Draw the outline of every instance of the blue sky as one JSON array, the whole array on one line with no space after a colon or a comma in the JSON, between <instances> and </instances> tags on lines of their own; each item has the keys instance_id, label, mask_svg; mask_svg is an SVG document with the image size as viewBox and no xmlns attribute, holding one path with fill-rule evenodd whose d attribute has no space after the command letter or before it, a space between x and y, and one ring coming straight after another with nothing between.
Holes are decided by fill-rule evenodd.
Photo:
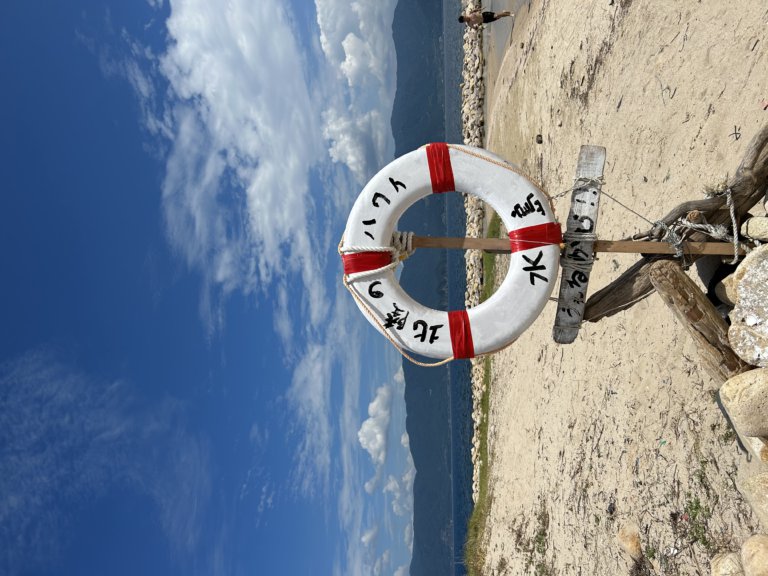
<instances>
[{"instance_id":1,"label":"blue sky","mask_svg":"<svg viewBox=\"0 0 768 576\"><path fill-rule=\"evenodd\" d=\"M395 0L324 0L275 3L258 0L178 0L38 2L34 0L0 5L1 118L0 224L3 276L0 297L0 574L405 574L411 553L413 465L408 447L400 359L362 318L342 285L336 248L351 204L365 181L392 158L394 146L389 122L397 79L391 29Z\"/></svg>"}]
</instances>

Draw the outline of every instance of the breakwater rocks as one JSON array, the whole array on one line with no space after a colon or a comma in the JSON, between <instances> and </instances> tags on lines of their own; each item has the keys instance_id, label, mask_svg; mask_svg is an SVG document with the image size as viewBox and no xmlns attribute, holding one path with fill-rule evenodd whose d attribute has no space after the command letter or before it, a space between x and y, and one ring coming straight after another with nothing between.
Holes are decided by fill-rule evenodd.
<instances>
[{"instance_id":1,"label":"breakwater rocks","mask_svg":"<svg viewBox=\"0 0 768 576\"><path fill-rule=\"evenodd\" d=\"M464 144L479 147L484 145L484 109L485 87L483 77L482 33L480 28L474 29L467 27L464 33L463 81L461 85L462 103L461 109ZM488 457L480 454L479 428L482 417L481 401L484 390L484 360L476 358L472 360L472 372L471 376L473 403L473 437L471 453L473 468L472 496L475 503L479 495L479 479L481 460ZM477 250L465 251L467 285L464 305L468 308L479 305L483 279L482 253ZM484 237L485 204L474 196L464 194L464 202L466 217L466 236L471 237ZM480 9L479 2L462 2L464 11Z\"/></svg>"}]
</instances>

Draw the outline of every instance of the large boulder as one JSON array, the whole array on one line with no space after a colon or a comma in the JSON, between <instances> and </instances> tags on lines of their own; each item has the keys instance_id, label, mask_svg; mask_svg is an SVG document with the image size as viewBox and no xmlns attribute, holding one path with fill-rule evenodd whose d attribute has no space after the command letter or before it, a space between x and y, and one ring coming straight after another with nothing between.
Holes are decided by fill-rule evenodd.
<instances>
[{"instance_id":1,"label":"large boulder","mask_svg":"<svg viewBox=\"0 0 768 576\"><path fill-rule=\"evenodd\" d=\"M736 291L736 286L734 282L734 275L731 274L719 282L715 286L715 294L720 301L730 306L734 306L737 300Z\"/></svg>"},{"instance_id":2,"label":"large boulder","mask_svg":"<svg viewBox=\"0 0 768 576\"><path fill-rule=\"evenodd\" d=\"M741 553L741 560L745 576L768 576L768 535L763 534L759 534L753 536L746 540L742 546Z\"/></svg>"},{"instance_id":3,"label":"large boulder","mask_svg":"<svg viewBox=\"0 0 768 576\"><path fill-rule=\"evenodd\" d=\"M736 305L730 315L731 325L728 335L729 343L736 354L749 364L762 367L768 366L768 245L764 245L751 252L739 266L734 275L737 297Z\"/></svg>"},{"instance_id":4,"label":"large boulder","mask_svg":"<svg viewBox=\"0 0 768 576\"><path fill-rule=\"evenodd\" d=\"M742 224L740 231L743 236L763 242L768 241L768 217L751 217Z\"/></svg>"},{"instance_id":5,"label":"large boulder","mask_svg":"<svg viewBox=\"0 0 768 576\"><path fill-rule=\"evenodd\" d=\"M755 514L759 519L761 524L764 529L768 530L768 473L762 473L737 483L739 491L750 506Z\"/></svg>"},{"instance_id":6,"label":"large boulder","mask_svg":"<svg viewBox=\"0 0 768 576\"><path fill-rule=\"evenodd\" d=\"M720 398L733 422L743 435L768 438L768 369L760 368L739 374L729 379L720 389Z\"/></svg>"}]
</instances>

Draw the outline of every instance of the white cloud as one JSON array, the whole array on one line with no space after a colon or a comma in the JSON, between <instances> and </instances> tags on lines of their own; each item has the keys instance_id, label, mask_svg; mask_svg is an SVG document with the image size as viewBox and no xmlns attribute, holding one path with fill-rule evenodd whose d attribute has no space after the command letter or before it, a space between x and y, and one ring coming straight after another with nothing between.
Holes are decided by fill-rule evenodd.
<instances>
[{"instance_id":1,"label":"white cloud","mask_svg":"<svg viewBox=\"0 0 768 576\"><path fill-rule=\"evenodd\" d=\"M358 540L363 531L363 518L365 505L360 475L361 463L361 452L357 438L361 375L361 352L359 335L355 332L350 335L349 342L353 345L347 349L346 361L342 365L341 383L343 394L338 421L340 434L337 458L340 466L340 485L337 501L337 512L340 528L345 537L338 545L337 550L338 559L333 575L365 574L366 556ZM339 307L349 313L358 313L353 304L348 301Z\"/></svg>"},{"instance_id":2,"label":"white cloud","mask_svg":"<svg viewBox=\"0 0 768 576\"><path fill-rule=\"evenodd\" d=\"M391 561L391 550L386 550L375 560L372 571L373 576L380 576L389 565Z\"/></svg>"},{"instance_id":3,"label":"white cloud","mask_svg":"<svg viewBox=\"0 0 768 576\"><path fill-rule=\"evenodd\" d=\"M359 314L346 293L327 282L328 259L343 227L345 213L363 182L393 158L394 146L390 121L396 86L396 61L391 29L396 0L315 0L319 38L300 38L289 4L269 4L255 0L173 0L166 24L168 47L159 55L126 37L131 59L117 68L139 98L144 124L156 140L166 166L161 192L168 243L188 267L202 274L203 286L200 311L212 335L223 328L225 299L235 291L273 306L272 328L284 344L284 362L294 368L286 398L298 444L293 485L305 496L327 496L330 486L341 485L337 511L346 534L357 539L362 533L362 489L360 445L370 453L377 471L367 486L371 491L383 472L389 409L383 397L371 403L376 411L358 432L360 376ZM254 488L266 510L274 499L267 480L255 470L244 491ZM340 373L343 383L343 407L338 417L331 402L332 375ZM346 567L371 566L372 560L345 548ZM147 0L153 7L162 8L163 0ZM341 443L338 465L331 458Z\"/></svg>"},{"instance_id":4,"label":"white cloud","mask_svg":"<svg viewBox=\"0 0 768 576\"><path fill-rule=\"evenodd\" d=\"M258 451L263 449L269 440L270 434L269 430L260 426L258 422L254 422L251 427L249 434L249 440L254 449Z\"/></svg>"},{"instance_id":5,"label":"white cloud","mask_svg":"<svg viewBox=\"0 0 768 576\"><path fill-rule=\"evenodd\" d=\"M331 143L329 152L334 161L346 164L360 182L366 181L390 160L394 150L389 150L389 115L384 115L378 110L371 110L357 114L350 114L345 111L331 108L323 114L324 125L323 134Z\"/></svg>"},{"instance_id":6,"label":"white cloud","mask_svg":"<svg viewBox=\"0 0 768 576\"><path fill-rule=\"evenodd\" d=\"M370 45L361 40L356 34L349 33L342 43L345 54L345 59L340 66L342 71L346 77L350 87L360 86L369 74L373 71L371 65L374 59Z\"/></svg>"},{"instance_id":7,"label":"white cloud","mask_svg":"<svg viewBox=\"0 0 768 576\"><path fill-rule=\"evenodd\" d=\"M288 295L287 287L284 285L277 286L277 299L274 310L274 327L275 331L280 337L286 348L287 353L291 354L293 350L294 331L291 318L291 307L292 303Z\"/></svg>"},{"instance_id":8,"label":"white cloud","mask_svg":"<svg viewBox=\"0 0 768 576\"><path fill-rule=\"evenodd\" d=\"M261 492L258 506L257 507L257 512L259 517L267 510L273 508L276 491L269 485L264 485Z\"/></svg>"},{"instance_id":9,"label":"white cloud","mask_svg":"<svg viewBox=\"0 0 768 576\"><path fill-rule=\"evenodd\" d=\"M413 534L413 487L416 471L409 448L409 438L407 432L404 432L401 438L401 443L406 452L406 464L401 476L399 479L390 474L383 488L383 492L391 497L391 506L393 513L399 517L407 519L407 523L404 529L404 541L410 551L412 551Z\"/></svg>"},{"instance_id":10,"label":"white cloud","mask_svg":"<svg viewBox=\"0 0 768 576\"><path fill-rule=\"evenodd\" d=\"M370 546L377 536L380 528L376 525L367 530L361 537L360 540L365 546Z\"/></svg>"},{"instance_id":11,"label":"white cloud","mask_svg":"<svg viewBox=\"0 0 768 576\"><path fill-rule=\"evenodd\" d=\"M364 182L391 160L394 153L394 142L389 124L396 87L396 58L391 30L396 0L360 0L350 3L346 0L316 0L317 15L322 47L328 61L339 77L346 81L349 90L345 98L330 102L323 115L323 134L330 142L330 153L333 160L348 165L360 183Z\"/></svg>"},{"instance_id":12,"label":"white cloud","mask_svg":"<svg viewBox=\"0 0 768 576\"><path fill-rule=\"evenodd\" d=\"M329 400L331 371L337 343L324 326L332 320L325 275L326 259L337 239L327 233L334 228L340 233L343 222L338 210L329 209L321 190L310 184L312 173L327 181L349 183L331 164L343 163L360 179L392 158L393 143L389 121L395 89L395 53L390 31L395 0L348 2L320 0L316 3L322 57L311 71L307 63L313 41L299 38L288 5L248 1L175 0L166 23L168 46L159 56L125 36L131 59L118 69L130 83L141 104L148 132L166 139L168 151L162 188L166 232L171 246L190 268L199 271L205 279L200 311L212 334L220 330L224 322L223 301L234 291L274 300L273 326L290 358L299 358L287 397L296 417L296 429L303 436L297 457L297 478L303 493L314 494L313 486L327 486L333 437ZM343 193L328 191L332 206L349 205L357 190L352 188Z\"/></svg>"},{"instance_id":13,"label":"white cloud","mask_svg":"<svg viewBox=\"0 0 768 576\"><path fill-rule=\"evenodd\" d=\"M205 0L175 1L167 25L171 45L161 59L160 68L175 95L173 151L169 157L164 185L164 201L170 241L189 262L204 272L209 283L227 293L235 289L252 293L287 274L298 274L313 290L307 292L308 316L314 325L324 319L324 285L317 282L323 262L315 257L314 204L309 185L309 170L325 158L318 105L312 100L305 76L305 60L284 6L236 0L224 6Z\"/></svg>"},{"instance_id":14,"label":"white cloud","mask_svg":"<svg viewBox=\"0 0 768 576\"><path fill-rule=\"evenodd\" d=\"M326 492L329 482L332 442L332 436L330 394L331 372L333 354L327 347L317 344L310 344L306 353L301 359L294 373L292 382L287 398L296 416L299 427L299 445L296 452L297 469L295 477L296 483L302 493L309 496L315 495L319 489L322 493Z\"/></svg>"},{"instance_id":15,"label":"white cloud","mask_svg":"<svg viewBox=\"0 0 768 576\"><path fill-rule=\"evenodd\" d=\"M0 495L0 547L4 552L4 566L11 573L22 573L54 560L68 540L68 528L79 509L87 502L95 503L113 486L146 494L155 504L159 521L179 564L194 573L194 567L208 562L199 546L207 518L211 493L211 464L207 442L185 431L180 407L169 401L150 408L140 405L128 384L121 382L97 382L59 362L48 353L32 353L0 366L0 395L3 399L3 408L0 412Z\"/></svg>"},{"instance_id":16,"label":"white cloud","mask_svg":"<svg viewBox=\"0 0 768 576\"><path fill-rule=\"evenodd\" d=\"M404 431L401 437L401 443L406 453L406 460L405 467L399 479L390 474L383 488L383 492L391 497L391 508L396 516L407 519L407 523L404 528L403 541L410 552L412 552L413 542L413 487L415 479L416 471L409 447L409 435ZM398 374L402 378L402 369ZM400 380L396 377L396 381Z\"/></svg>"},{"instance_id":17,"label":"white cloud","mask_svg":"<svg viewBox=\"0 0 768 576\"><path fill-rule=\"evenodd\" d=\"M360 444L370 455L376 470L375 476L365 484L365 488L368 493L372 493L381 476L387 453L387 437L390 419L390 409L392 397L391 386L382 386L377 389L375 398L369 405L368 410L369 418L364 421L358 433L358 437Z\"/></svg>"},{"instance_id":18,"label":"white cloud","mask_svg":"<svg viewBox=\"0 0 768 576\"><path fill-rule=\"evenodd\" d=\"M327 287L321 279L330 245L328 217L340 231L342 222L338 208L348 206L357 191L330 167L332 162L346 166L360 184L393 158L394 146L389 120L395 93L396 62L391 27L396 2L317 0L316 6L322 56L309 69L313 40L299 38L288 6L241 0L222 2L203 0L178 0L172 3L167 23L168 49L158 55L123 33L130 56L122 61L105 52L101 55L105 74L125 77L137 95L147 131L161 139L160 150L167 150L162 202L169 242L180 257L205 278L200 310L212 334L222 327L224 299L234 290L262 296L275 285L283 286L299 277L304 288L290 315L279 302L274 327L288 347L295 332L297 309L308 317L297 321L318 329L326 319ZM328 197L337 210L330 210L310 184L312 170L328 184ZM335 190L337 183L347 184L344 194ZM148 0L156 8L163 6L161 0Z\"/></svg>"},{"instance_id":19,"label":"white cloud","mask_svg":"<svg viewBox=\"0 0 768 576\"><path fill-rule=\"evenodd\" d=\"M405 526L404 533L404 542L406 546L411 553L413 552L414 531L413 524L413 520Z\"/></svg>"}]
</instances>

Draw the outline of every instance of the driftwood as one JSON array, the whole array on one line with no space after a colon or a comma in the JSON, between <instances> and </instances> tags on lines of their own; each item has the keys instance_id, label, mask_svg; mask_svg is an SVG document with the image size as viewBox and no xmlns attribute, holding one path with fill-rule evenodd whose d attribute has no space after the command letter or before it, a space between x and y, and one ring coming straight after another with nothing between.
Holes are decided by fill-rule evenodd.
<instances>
[{"instance_id":1,"label":"driftwood","mask_svg":"<svg viewBox=\"0 0 768 576\"><path fill-rule=\"evenodd\" d=\"M649 275L650 266L657 261L671 258L668 256L646 256L629 268L618 278L610 284L596 293L587 300L584 320L594 322L628 308L654 291ZM725 185L731 192L737 217L740 221L758 201L763 199L768 182L768 124L758 132L750 143L744 157L735 174ZM726 196L720 195L715 197L681 203L660 220L669 226L692 211L699 211L709 224L730 224L730 216L726 206ZM694 231L683 234L683 239L691 241L704 241L708 239L704 233ZM659 239L662 227L658 226L638 237ZM688 264L697 259L696 255L685 258Z\"/></svg>"},{"instance_id":2,"label":"driftwood","mask_svg":"<svg viewBox=\"0 0 768 576\"><path fill-rule=\"evenodd\" d=\"M695 341L705 369L720 385L732 377L752 368L735 354L731 348L728 339L728 326L713 305L695 283L682 269L678 263L667 260L652 263L649 267L648 277L653 286L678 319L687 329Z\"/></svg>"}]
</instances>

